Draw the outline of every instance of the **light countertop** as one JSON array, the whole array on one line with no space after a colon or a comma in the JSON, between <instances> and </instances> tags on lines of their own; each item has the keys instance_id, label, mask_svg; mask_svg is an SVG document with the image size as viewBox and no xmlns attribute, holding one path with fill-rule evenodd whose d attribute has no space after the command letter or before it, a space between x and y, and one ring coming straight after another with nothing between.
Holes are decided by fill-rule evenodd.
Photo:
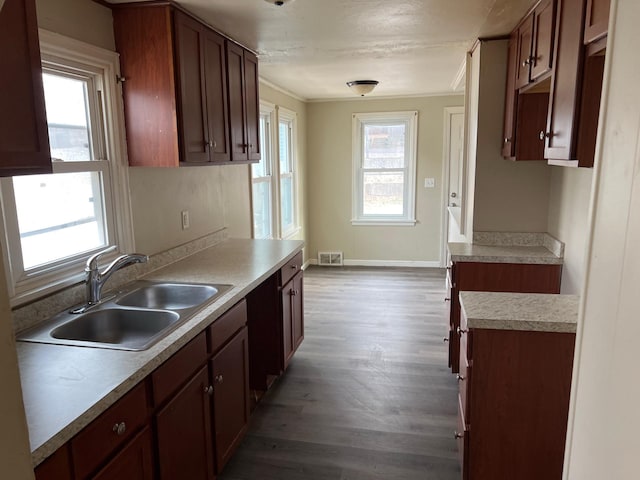
<instances>
[{"instance_id":1,"label":"light countertop","mask_svg":"<svg viewBox=\"0 0 640 480\"><path fill-rule=\"evenodd\" d=\"M495 263L541 264L563 264L563 258L556 255L544 246L510 246L482 245L462 243L449 243L448 245L451 261L468 262Z\"/></svg>"},{"instance_id":2,"label":"light countertop","mask_svg":"<svg viewBox=\"0 0 640 480\"><path fill-rule=\"evenodd\" d=\"M302 241L252 240L230 239L149 274L143 279L185 282L230 284L234 286L194 315L179 327L149 349L139 352L18 342L17 347L24 401L34 466L40 463L87 425L173 354L203 330L214 320L240 300L294 256L303 246Z\"/></svg>"},{"instance_id":3,"label":"light countertop","mask_svg":"<svg viewBox=\"0 0 640 480\"><path fill-rule=\"evenodd\" d=\"M575 295L487 292L472 292L464 291L459 294L462 315L467 319L468 328L530 331L575 333L577 324L579 296Z\"/></svg>"}]
</instances>

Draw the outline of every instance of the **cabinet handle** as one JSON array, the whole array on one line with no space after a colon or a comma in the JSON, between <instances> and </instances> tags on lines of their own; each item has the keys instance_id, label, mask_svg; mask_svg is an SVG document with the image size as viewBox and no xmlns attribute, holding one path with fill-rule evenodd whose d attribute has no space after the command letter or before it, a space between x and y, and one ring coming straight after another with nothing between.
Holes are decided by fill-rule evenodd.
<instances>
[{"instance_id":1,"label":"cabinet handle","mask_svg":"<svg viewBox=\"0 0 640 480\"><path fill-rule=\"evenodd\" d=\"M465 377L459 374L458 373L456 377L458 381L462 381L465 380Z\"/></svg>"},{"instance_id":2,"label":"cabinet handle","mask_svg":"<svg viewBox=\"0 0 640 480\"><path fill-rule=\"evenodd\" d=\"M462 433L460 433L456 431L454 431L454 438L456 439L460 439L464 437L464 434Z\"/></svg>"},{"instance_id":3,"label":"cabinet handle","mask_svg":"<svg viewBox=\"0 0 640 480\"><path fill-rule=\"evenodd\" d=\"M469 332L465 329L461 329L461 327L457 327L457 330L456 330L459 335L461 335Z\"/></svg>"},{"instance_id":4,"label":"cabinet handle","mask_svg":"<svg viewBox=\"0 0 640 480\"><path fill-rule=\"evenodd\" d=\"M209 385L204 387L204 393L210 396L212 396L214 392L214 390L213 386Z\"/></svg>"},{"instance_id":5,"label":"cabinet handle","mask_svg":"<svg viewBox=\"0 0 640 480\"><path fill-rule=\"evenodd\" d=\"M290 291L290 295L295 296L299 294L299 290L295 289L291 289Z\"/></svg>"},{"instance_id":6,"label":"cabinet handle","mask_svg":"<svg viewBox=\"0 0 640 480\"><path fill-rule=\"evenodd\" d=\"M443 342L445 343L449 342L449 338L447 337L443 337Z\"/></svg>"},{"instance_id":7,"label":"cabinet handle","mask_svg":"<svg viewBox=\"0 0 640 480\"><path fill-rule=\"evenodd\" d=\"M509 138L504 138L504 143L506 144L510 142L512 140Z\"/></svg>"},{"instance_id":8,"label":"cabinet handle","mask_svg":"<svg viewBox=\"0 0 640 480\"><path fill-rule=\"evenodd\" d=\"M121 422L115 424L112 429L114 433L115 433L119 436L123 435L124 434L126 430L126 426L125 422Z\"/></svg>"},{"instance_id":9,"label":"cabinet handle","mask_svg":"<svg viewBox=\"0 0 640 480\"><path fill-rule=\"evenodd\" d=\"M216 375L214 379L216 384L222 384L224 380L223 375L221 374L217 375Z\"/></svg>"},{"instance_id":10,"label":"cabinet handle","mask_svg":"<svg viewBox=\"0 0 640 480\"><path fill-rule=\"evenodd\" d=\"M292 270L293 269L297 269L298 267L298 266L294 264L295 265L291 265Z\"/></svg>"},{"instance_id":11,"label":"cabinet handle","mask_svg":"<svg viewBox=\"0 0 640 480\"><path fill-rule=\"evenodd\" d=\"M446 302L451 300L450 297L445 297L444 300Z\"/></svg>"}]
</instances>

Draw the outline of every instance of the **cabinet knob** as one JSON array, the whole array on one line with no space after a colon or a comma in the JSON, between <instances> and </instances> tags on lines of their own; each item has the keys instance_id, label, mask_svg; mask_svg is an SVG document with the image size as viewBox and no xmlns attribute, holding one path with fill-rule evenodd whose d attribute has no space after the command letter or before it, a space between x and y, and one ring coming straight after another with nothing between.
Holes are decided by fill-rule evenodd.
<instances>
[{"instance_id":1,"label":"cabinet knob","mask_svg":"<svg viewBox=\"0 0 640 480\"><path fill-rule=\"evenodd\" d=\"M210 396L212 396L214 392L214 390L213 386L209 385L204 387L204 393Z\"/></svg>"},{"instance_id":2,"label":"cabinet knob","mask_svg":"<svg viewBox=\"0 0 640 480\"><path fill-rule=\"evenodd\" d=\"M449 195L453 198L456 198L457 197L457 193L455 192L453 192Z\"/></svg>"},{"instance_id":3,"label":"cabinet knob","mask_svg":"<svg viewBox=\"0 0 640 480\"><path fill-rule=\"evenodd\" d=\"M456 439L460 439L464 437L464 434L462 433L460 433L456 431L454 431L454 438Z\"/></svg>"},{"instance_id":4,"label":"cabinet knob","mask_svg":"<svg viewBox=\"0 0 640 480\"><path fill-rule=\"evenodd\" d=\"M294 264L295 265L291 265L291 268L295 270L296 268L297 270L298 266Z\"/></svg>"},{"instance_id":5,"label":"cabinet knob","mask_svg":"<svg viewBox=\"0 0 640 480\"><path fill-rule=\"evenodd\" d=\"M461 329L461 327L456 327L458 328L456 330L459 335L461 335L469 332L465 329Z\"/></svg>"},{"instance_id":6,"label":"cabinet knob","mask_svg":"<svg viewBox=\"0 0 640 480\"><path fill-rule=\"evenodd\" d=\"M546 138L550 138L554 135L550 132L540 131L539 135L539 139L542 140L543 140Z\"/></svg>"},{"instance_id":7,"label":"cabinet knob","mask_svg":"<svg viewBox=\"0 0 640 480\"><path fill-rule=\"evenodd\" d=\"M523 68L527 67L532 64L533 58L534 57L529 57L522 62L522 66Z\"/></svg>"},{"instance_id":8,"label":"cabinet knob","mask_svg":"<svg viewBox=\"0 0 640 480\"><path fill-rule=\"evenodd\" d=\"M458 373L456 377L458 381L462 381L466 378L465 377L459 374Z\"/></svg>"},{"instance_id":9,"label":"cabinet knob","mask_svg":"<svg viewBox=\"0 0 640 480\"><path fill-rule=\"evenodd\" d=\"M214 379L216 384L222 384L224 380L223 375L221 374L217 374Z\"/></svg>"},{"instance_id":10,"label":"cabinet knob","mask_svg":"<svg viewBox=\"0 0 640 480\"><path fill-rule=\"evenodd\" d=\"M445 302L450 301L450 297L445 297L444 300Z\"/></svg>"},{"instance_id":11,"label":"cabinet knob","mask_svg":"<svg viewBox=\"0 0 640 480\"><path fill-rule=\"evenodd\" d=\"M448 337L444 337L443 340L444 344L445 343L449 342L449 338Z\"/></svg>"},{"instance_id":12,"label":"cabinet knob","mask_svg":"<svg viewBox=\"0 0 640 480\"><path fill-rule=\"evenodd\" d=\"M506 144L510 142L512 140L509 138L504 138L504 143Z\"/></svg>"},{"instance_id":13,"label":"cabinet knob","mask_svg":"<svg viewBox=\"0 0 640 480\"><path fill-rule=\"evenodd\" d=\"M126 430L126 426L125 422L121 422L115 424L112 429L114 433L115 433L120 436L124 434Z\"/></svg>"},{"instance_id":14,"label":"cabinet knob","mask_svg":"<svg viewBox=\"0 0 640 480\"><path fill-rule=\"evenodd\" d=\"M291 289L290 292L291 295L294 296L298 295L299 294L299 290L295 289Z\"/></svg>"}]
</instances>

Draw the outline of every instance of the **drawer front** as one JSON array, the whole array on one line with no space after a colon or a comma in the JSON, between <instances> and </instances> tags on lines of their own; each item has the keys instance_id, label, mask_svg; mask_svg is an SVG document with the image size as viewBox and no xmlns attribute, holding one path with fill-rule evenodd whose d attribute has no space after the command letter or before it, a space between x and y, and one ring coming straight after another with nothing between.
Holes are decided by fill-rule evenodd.
<instances>
[{"instance_id":1,"label":"drawer front","mask_svg":"<svg viewBox=\"0 0 640 480\"><path fill-rule=\"evenodd\" d=\"M154 371L151 375L153 388L153 400L155 407L161 404L179 388L206 362L207 356L207 344L205 331L195 338Z\"/></svg>"},{"instance_id":2,"label":"drawer front","mask_svg":"<svg viewBox=\"0 0 640 480\"><path fill-rule=\"evenodd\" d=\"M247 321L247 309L246 302L244 299L217 319L213 323L209 328L209 353L214 353L230 340L235 333L246 325Z\"/></svg>"},{"instance_id":3,"label":"drawer front","mask_svg":"<svg viewBox=\"0 0 640 480\"><path fill-rule=\"evenodd\" d=\"M470 432L467 428L464 419L464 412L461 404L459 401L459 407L457 427L455 433L455 437L457 442L460 465L462 472L462 480L468 480L469 476L469 464L468 460L469 456L469 446Z\"/></svg>"},{"instance_id":4,"label":"drawer front","mask_svg":"<svg viewBox=\"0 0 640 480\"><path fill-rule=\"evenodd\" d=\"M81 479L87 476L106 460L117 449L126 443L138 431L147 423L148 406L145 381L141 383L95 420L71 440L71 449L75 474L75 478Z\"/></svg>"},{"instance_id":5,"label":"drawer front","mask_svg":"<svg viewBox=\"0 0 640 480\"><path fill-rule=\"evenodd\" d=\"M280 281L279 286L281 287L285 285L295 274L301 270L303 260L302 251L300 251L280 269Z\"/></svg>"},{"instance_id":6,"label":"drawer front","mask_svg":"<svg viewBox=\"0 0 640 480\"><path fill-rule=\"evenodd\" d=\"M470 382L472 369L466 355L466 345L467 335L463 333L460 338L461 343L460 346L460 351L459 362L460 370L457 375L459 390L459 396L462 410L465 414L464 420L468 425L470 422L470 410L468 407L470 404Z\"/></svg>"}]
</instances>

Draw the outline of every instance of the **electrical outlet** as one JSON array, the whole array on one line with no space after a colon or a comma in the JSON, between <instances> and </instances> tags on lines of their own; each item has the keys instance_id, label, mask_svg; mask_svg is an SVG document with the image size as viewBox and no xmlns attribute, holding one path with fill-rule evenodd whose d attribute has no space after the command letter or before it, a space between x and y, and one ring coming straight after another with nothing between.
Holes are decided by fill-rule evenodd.
<instances>
[{"instance_id":1,"label":"electrical outlet","mask_svg":"<svg viewBox=\"0 0 640 480\"><path fill-rule=\"evenodd\" d=\"M189 228L190 226L189 211L184 209L181 213L182 229L185 230Z\"/></svg>"},{"instance_id":2,"label":"electrical outlet","mask_svg":"<svg viewBox=\"0 0 640 480\"><path fill-rule=\"evenodd\" d=\"M425 178L424 185L425 188L435 188L435 178Z\"/></svg>"}]
</instances>

